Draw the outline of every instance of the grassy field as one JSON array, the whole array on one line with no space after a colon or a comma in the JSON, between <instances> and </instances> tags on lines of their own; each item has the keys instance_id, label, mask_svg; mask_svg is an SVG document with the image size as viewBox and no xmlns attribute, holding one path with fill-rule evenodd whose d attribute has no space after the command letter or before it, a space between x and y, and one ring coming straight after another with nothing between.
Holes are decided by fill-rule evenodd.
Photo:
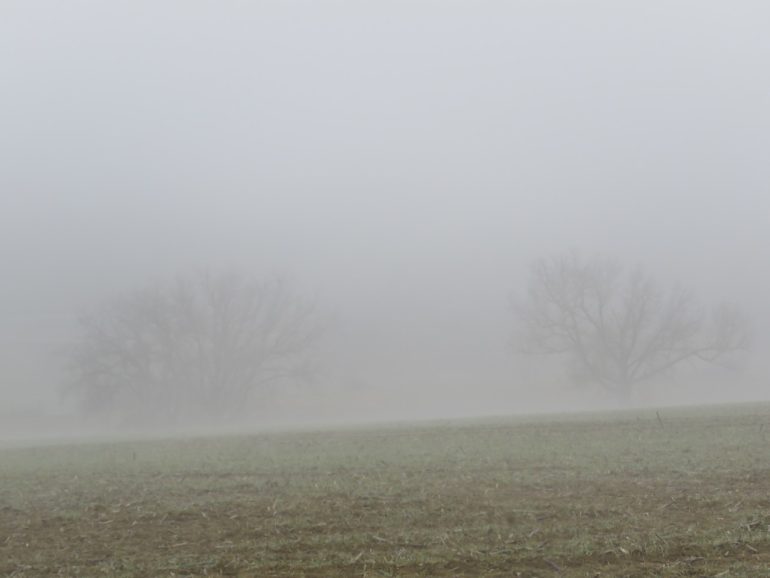
<instances>
[{"instance_id":1,"label":"grassy field","mask_svg":"<svg viewBox=\"0 0 770 578\"><path fill-rule=\"evenodd\" d=\"M0 576L144 577L165 576L526 576L770 576L770 406L705 409L631 413L467 421L339 430L0 449Z\"/></svg>"}]
</instances>

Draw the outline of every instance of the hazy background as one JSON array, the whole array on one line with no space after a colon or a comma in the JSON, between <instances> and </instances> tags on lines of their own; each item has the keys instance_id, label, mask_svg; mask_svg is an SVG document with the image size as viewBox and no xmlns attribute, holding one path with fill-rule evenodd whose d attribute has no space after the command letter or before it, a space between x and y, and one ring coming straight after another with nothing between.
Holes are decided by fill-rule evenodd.
<instances>
[{"instance_id":1,"label":"hazy background","mask_svg":"<svg viewBox=\"0 0 770 578\"><path fill-rule=\"evenodd\" d=\"M643 264L664 282L691 285L705 301L725 298L744 304L755 324L754 353L744 373L697 372L678 388L660 387L642 394L640 403L770 399L766 328L770 326L770 74L770 7L760 1L370 1L193 1L59 2L4 0L0 10L0 414L68 413L71 403L60 398L62 348L72 339L76 314L114 294L193 267L209 266L288 275L335 315L335 328L326 344L326 368L317 387L282 403L284 416L336 418L440 416L599 407L602 398L573 388L548 370L511 354L508 292L524 288L530 260L567 249L611 254L632 265Z\"/></svg>"}]
</instances>

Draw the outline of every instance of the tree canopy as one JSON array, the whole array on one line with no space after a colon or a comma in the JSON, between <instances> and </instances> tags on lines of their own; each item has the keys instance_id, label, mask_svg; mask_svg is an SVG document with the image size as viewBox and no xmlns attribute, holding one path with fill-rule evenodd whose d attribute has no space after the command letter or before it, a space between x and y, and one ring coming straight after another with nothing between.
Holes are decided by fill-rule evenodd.
<instances>
[{"instance_id":1,"label":"tree canopy","mask_svg":"<svg viewBox=\"0 0 770 578\"><path fill-rule=\"evenodd\" d=\"M598 257L585 261L575 254L535 261L532 266L528 293L524 302L514 302L514 310L519 326L518 345L522 352L535 354L562 355L568 358L572 376L578 380L598 383L621 396L627 396L636 384L663 374L686 361L716 363L748 346L748 331L746 319L736 307L721 303L709 310L700 306L691 291L680 287L665 290L648 274L640 269L627 271L615 261Z\"/></svg>"},{"instance_id":2,"label":"tree canopy","mask_svg":"<svg viewBox=\"0 0 770 578\"><path fill-rule=\"evenodd\" d=\"M310 352L321 334L322 325L313 302L301 297L285 282L279 279L257 280L234 274L202 274L179 277L175 282L130 292L82 318L80 338L71 354L72 379L70 385L89 411L111 413L138 420L175 422L186 417L222 418L243 412L255 401L255 397L282 382L296 381L307 374L310 366Z\"/></svg>"}]
</instances>

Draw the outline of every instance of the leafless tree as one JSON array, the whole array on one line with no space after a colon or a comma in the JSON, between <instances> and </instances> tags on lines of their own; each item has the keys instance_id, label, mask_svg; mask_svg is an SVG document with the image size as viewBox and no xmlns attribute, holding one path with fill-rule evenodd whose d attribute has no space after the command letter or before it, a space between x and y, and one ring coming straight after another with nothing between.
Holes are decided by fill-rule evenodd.
<instances>
[{"instance_id":1,"label":"leafless tree","mask_svg":"<svg viewBox=\"0 0 770 578\"><path fill-rule=\"evenodd\" d=\"M737 308L722 304L709 312L700 307L690 291L680 288L664 290L643 270L627 272L615 261L599 258L585 261L575 254L539 260L532 265L528 297L523 303L512 303L520 327L519 346L523 352L538 354L562 354L568 358L574 378L600 384L625 399L637 384L665 373L687 361L714 363L721 362L730 354L748 348L748 324Z\"/></svg>"},{"instance_id":2,"label":"leafless tree","mask_svg":"<svg viewBox=\"0 0 770 578\"><path fill-rule=\"evenodd\" d=\"M145 420L175 422L184 416L215 417L229 416L246 408L256 393L263 392L272 384L302 377L309 369L309 353L321 334L322 326L314 304L298 295L283 280L254 281L235 274L203 274L179 277L174 283L133 292L82 318L81 323L82 335L71 355L72 378L70 387L81 396L86 408Z\"/></svg>"}]
</instances>

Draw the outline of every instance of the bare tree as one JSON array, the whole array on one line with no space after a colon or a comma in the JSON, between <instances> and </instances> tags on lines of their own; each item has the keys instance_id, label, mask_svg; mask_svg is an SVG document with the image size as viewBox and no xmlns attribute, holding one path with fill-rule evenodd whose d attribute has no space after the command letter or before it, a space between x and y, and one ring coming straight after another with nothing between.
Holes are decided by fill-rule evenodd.
<instances>
[{"instance_id":1,"label":"bare tree","mask_svg":"<svg viewBox=\"0 0 770 578\"><path fill-rule=\"evenodd\" d=\"M687 361L714 363L722 361L730 354L748 347L747 321L734 306L720 305L709 312L701 308L690 291L680 288L665 291L645 272L638 270L626 273L615 261L598 258L584 262L575 253L567 256L537 260L532 267L528 296L524 303L512 304L521 330L519 345L524 352L538 354L562 354L568 358L575 379L599 383L622 398L627 397L636 384L660 375Z\"/></svg>"},{"instance_id":2,"label":"bare tree","mask_svg":"<svg viewBox=\"0 0 770 578\"><path fill-rule=\"evenodd\" d=\"M256 394L279 382L301 378L309 369L309 352L321 333L322 326L313 303L300 297L282 280L253 281L234 274L204 274L181 277L170 285L153 287L128 294L81 320L82 335L71 355L72 380L69 387L80 394L86 408L91 411L116 413L127 417L153 421L178 421L182 416L223 417L245 410Z\"/></svg>"}]
</instances>

